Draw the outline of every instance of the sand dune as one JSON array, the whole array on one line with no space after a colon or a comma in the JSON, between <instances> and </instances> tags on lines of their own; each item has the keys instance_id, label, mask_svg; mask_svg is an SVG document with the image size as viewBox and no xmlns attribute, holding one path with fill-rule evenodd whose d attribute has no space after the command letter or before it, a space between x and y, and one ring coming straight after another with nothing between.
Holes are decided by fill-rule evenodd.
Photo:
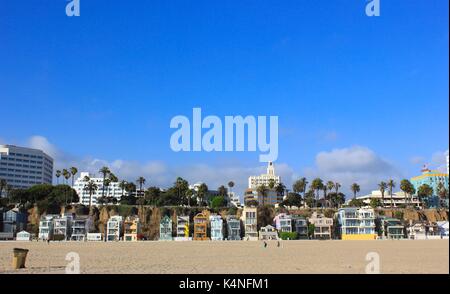
<instances>
[{"instance_id":1,"label":"sand dune","mask_svg":"<svg viewBox=\"0 0 450 294\"><path fill-rule=\"evenodd\" d=\"M0 273L64 273L68 263L65 259L67 252L77 252L80 257L80 273L154 273L158 274L175 273L189 273L193 274L218 273L238 274L253 273L269 274L276 273L364 273L367 264L366 253L373 252L379 253L381 264L381 273L449 273L449 240L408 240L394 241L390 240L362 241L335 241L284 241L279 248L276 242L270 242L268 247L264 248L261 242L232 241L214 242L209 241L185 242L109 242L55 242L48 244L41 242L0 242ZM30 249L27 260L26 269L11 270L12 249L15 247Z\"/></svg>"}]
</instances>

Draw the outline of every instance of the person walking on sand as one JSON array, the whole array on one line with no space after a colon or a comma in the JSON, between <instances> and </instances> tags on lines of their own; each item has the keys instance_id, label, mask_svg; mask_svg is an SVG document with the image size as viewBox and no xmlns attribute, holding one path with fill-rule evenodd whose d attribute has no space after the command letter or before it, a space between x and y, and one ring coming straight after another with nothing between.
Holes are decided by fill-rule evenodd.
<instances>
[{"instance_id":1,"label":"person walking on sand","mask_svg":"<svg viewBox=\"0 0 450 294\"><path fill-rule=\"evenodd\" d=\"M280 241L278 239L277 243L277 247L280 247Z\"/></svg>"},{"instance_id":2,"label":"person walking on sand","mask_svg":"<svg viewBox=\"0 0 450 294\"><path fill-rule=\"evenodd\" d=\"M266 246L268 245L266 241L264 241L264 248L268 247Z\"/></svg>"}]
</instances>

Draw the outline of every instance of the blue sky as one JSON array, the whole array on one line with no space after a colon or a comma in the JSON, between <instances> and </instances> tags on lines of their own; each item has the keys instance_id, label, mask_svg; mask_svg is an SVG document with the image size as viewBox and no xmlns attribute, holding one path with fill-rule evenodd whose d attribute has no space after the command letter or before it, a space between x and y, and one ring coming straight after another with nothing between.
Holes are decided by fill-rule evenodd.
<instances>
[{"instance_id":1,"label":"blue sky","mask_svg":"<svg viewBox=\"0 0 450 294\"><path fill-rule=\"evenodd\" d=\"M415 176L422 163L441 166L444 151L448 149L449 103L448 0L381 0L381 17L366 17L364 0L304 1L130 1L81 0L81 17L66 17L64 0L34 0L24 1L0 0L0 94L2 125L0 136L1 142L44 147L53 150L58 166L76 164L83 169L93 170L103 163L115 166L119 175L130 179L141 173L148 178L149 184L168 185L178 173L192 181L206 180L213 187L233 179L242 190L250 173L261 171L257 153L175 153L170 149L169 140L173 130L169 128L170 119L178 114L191 116L193 107L201 107L205 115L278 115L280 132L278 165L287 185L298 176L336 178L346 186L353 181L361 181L363 191L373 190L378 179Z\"/></svg>"}]
</instances>

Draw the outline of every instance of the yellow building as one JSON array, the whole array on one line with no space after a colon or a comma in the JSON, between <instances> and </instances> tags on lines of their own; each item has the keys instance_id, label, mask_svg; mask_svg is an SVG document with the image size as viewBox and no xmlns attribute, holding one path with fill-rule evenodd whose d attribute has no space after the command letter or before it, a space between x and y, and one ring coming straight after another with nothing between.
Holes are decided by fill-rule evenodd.
<instances>
[{"instance_id":1,"label":"yellow building","mask_svg":"<svg viewBox=\"0 0 450 294\"><path fill-rule=\"evenodd\" d=\"M338 214L338 218L339 232L342 240L375 240L377 236L375 230L375 217L373 209L367 209L351 207L339 209Z\"/></svg>"},{"instance_id":2,"label":"yellow building","mask_svg":"<svg viewBox=\"0 0 450 294\"><path fill-rule=\"evenodd\" d=\"M124 241L137 241L138 239L138 234L140 234L140 225L139 218L134 216L130 216L128 217L127 217L124 223Z\"/></svg>"}]
</instances>

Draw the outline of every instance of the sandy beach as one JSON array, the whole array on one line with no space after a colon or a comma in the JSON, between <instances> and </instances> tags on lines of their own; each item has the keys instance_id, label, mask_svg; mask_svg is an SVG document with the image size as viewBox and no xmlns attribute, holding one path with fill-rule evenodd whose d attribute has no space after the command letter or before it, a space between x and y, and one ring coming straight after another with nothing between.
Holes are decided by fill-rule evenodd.
<instances>
[{"instance_id":1,"label":"sandy beach","mask_svg":"<svg viewBox=\"0 0 450 294\"><path fill-rule=\"evenodd\" d=\"M77 252L80 257L80 273L138 273L161 274L179 273L200 274L214 273L237 274L257 273L264 274L287 273L337 273L341 274L352 273L365 273L367 252L375 252L379 254L381 263L381 273L449 273L449 240L412 240L342 241L284 241L279 248L276 242L269 242L268 247L264 248L261 242L244 241L202 242L108 242L53 242L49 244L41 242L0 242L0 273L64 273L68 262L64 259L69 252ZM27 258L26 269L12 270L11 265L13 247L25 248L30 250Z\"/></svg>"}]
</instances>

